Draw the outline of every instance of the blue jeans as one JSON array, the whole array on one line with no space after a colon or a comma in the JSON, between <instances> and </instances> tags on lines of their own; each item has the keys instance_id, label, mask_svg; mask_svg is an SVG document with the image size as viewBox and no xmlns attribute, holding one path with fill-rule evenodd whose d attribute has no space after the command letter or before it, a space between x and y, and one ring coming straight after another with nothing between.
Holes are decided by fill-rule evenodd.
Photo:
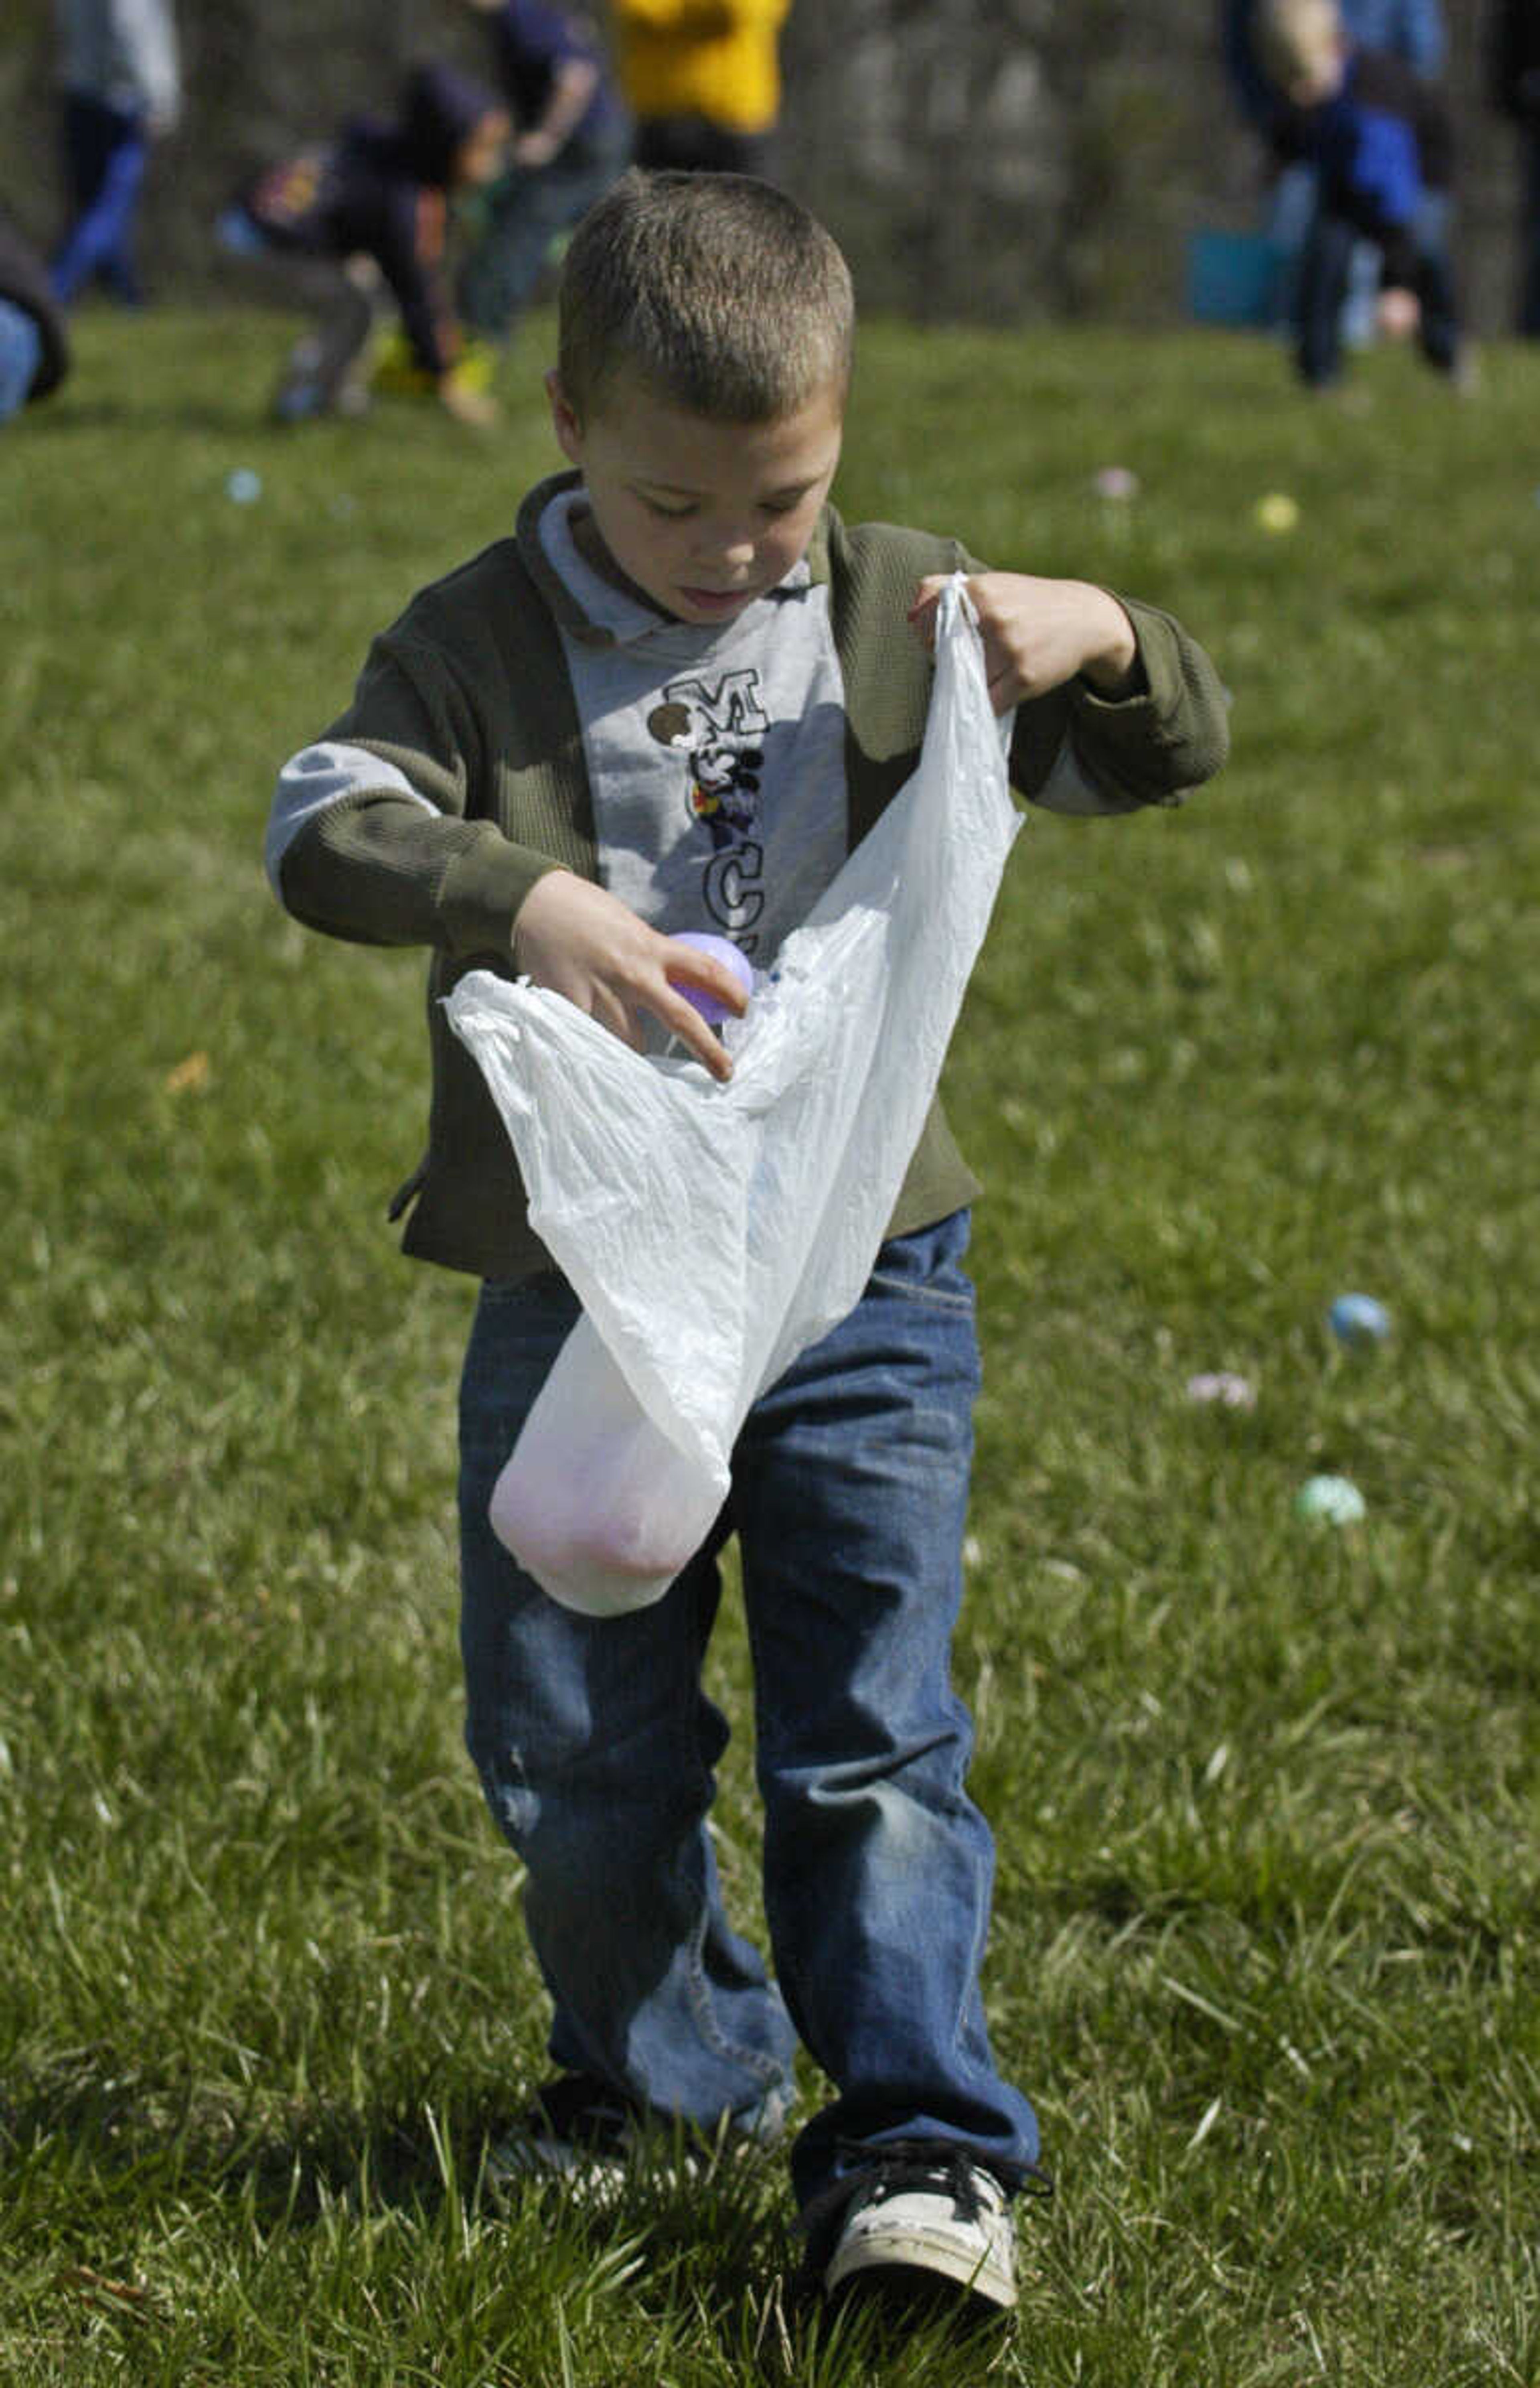
<instances>
[{"instance_id":1,"label":"blue jeans","mask_svg":"<svg viewBox=\"0 0 1540 2388\"><path fill-rule=\"evenodd\" d=\"M885 1245L857 1307L757 1402L738 1437L730 1497L707 1544L653 1608L599 1621L567 1612L540 1593L496 1542L486 1517L492 1484L578 1307L559 1276L483 1289L467 1355L461 1394L462 1645L468 1693L467 1740L495 1817L526 1866L525 1923L553 2004L552 2058L707 2128L727 2117L771 2133L792 2098L792 2050L799 2036L837 2092L796 2140L793 2188L804 2204L859 2160L860 2144L915 2136L958 2142L1015 2185L1035 2163L1038 2130L1029 2102L996 2072L978 1988L990 1912L993 1844L965 1788L972 1727L949 1682L978 1372L971 1287L961 1264L969 1221L960 1214ZM737 1531L755 1688L758 1778L764 1810L764 1898L778 1988L724 1912L707 1820L728 1725L701 1687L701 1661L719 1602L718 1553Z\"/></svg>"},{"instance_id":2,"label":"blue jeans","mask_svg":"<svg viewBox=\"0 0 1540 2388\"><path fill-rule=\"evenodd\" d=\"M1521 337L1540 338L1540 124L1527 122L1521 129L1521 198L1518 232L1520 274L1515 329Z\"/></svg>"},{"instance_id":3,"label":"blue jeans","mask_svg":"<svg viewBox=\"0 0 1540 2388\"><path fill-rule=\"evenodd\" d=\"M775 127L757 133L746 132L700 114L673 114L639 119L636 129L635 162L649 171L729 171L772 181L776 180L779 146Z\"/></svg>"},{"instance_id":4,"label":"blue jeans","mask_svg":"<svg viewBox=\"0 0 1540 2388\"><path fill-rule=\"evenodd\" d=\"M50 270L54 292L62 304L70 302L85 284L97 279L125 304L137 304L141 297L133 253L134 225L149 157L149 137L142 117L79 93L69 93L65 97L64 132L67 172L75 210L74 220Z\"/></svg>"},{"instance_id":5,"label":"blue jeans","mask_svg":"<svg viewBox=\"0 0 1540 2388\"><path fill-rule=\"evenodd\" d=\"M1302 378L1312 387L1329 387L1339 375L1343 340L1342 316L1359 235L1345 219L1324 207L1319 209L1303 260L1297 362ZM1430 195L1418 223L1414 285L1421 311L1417 341L1427 362L1446 373L1454 373L1460 355L1460 326L1447 241L1446 210L1439 195Z\"/></svg>"},{"instance_id":6,"label":"blue jeans","mask_svg":"<svg viewBox=\"0 0 1540 2388\"><path fill-rule=\"evenodd\" d=\"M42 354L42 342L38 325L32 314L6 298L0 297L0 423L16 413L25 402L35 380Z\"/></svg>"},{"instance_id":7,"label":"blue jeans","mask_svg":"<svg viewBox=\"0 0 1540 2388\"><path fill-rule=\"evenodd\" d=\"M1274 328L1299 329L1306 259L1319 201L1319 173L1309 160L1297 159L1280 170L1272 192L1264 229L1281 258L1275 299ZM1377 336L1376 316L1381 273L1380 251L1361 235L1354 241L1345 266L1340 311L1341 342L1356 349L1373 346Z\"/></svg>"},{"instance_id":8,"label":"blue jeans","mask_svg":"<svg viewBox=\"0 0 1540 2388\"><path fill-rule=\"evenodd\" d=\"M554 245L606 191L625 168L629 141L618 133L607 142L573 141L545 168L511 170L492 185L482 201L483 226L465 260L459 283L459 311L468 332L495 344L507 341L549 263Z\"/></svg>"},{"instance_id":9,"label":"blue jeans","mask_svg":"<svg viewBox=\"0 0 1540 2388\"><path fill-rule=\"evenodd\" d=\"M241 272L274 304L309 308L312 327L295 344L272 399L274 419L292 424L333 411L359 371L359 362L383 310L385 286L378 273L362 264L355 272L347 255L322 253L287 246L271 237L242 205L227 207L215 222L216 241L227 256L239 260Z\"/></svg>"}]
</instances>

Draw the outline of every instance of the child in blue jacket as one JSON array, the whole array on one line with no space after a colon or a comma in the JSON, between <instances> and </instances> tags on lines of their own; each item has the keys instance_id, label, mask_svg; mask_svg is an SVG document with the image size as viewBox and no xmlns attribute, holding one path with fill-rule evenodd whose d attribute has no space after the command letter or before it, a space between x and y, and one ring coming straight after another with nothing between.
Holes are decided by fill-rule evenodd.
<instances>
[{"instance_id":1,"label":"child in blue jacket","mask_svg":"<svg viewBox=\"0 0 1540 2388\"><path fill-rule=\"evenodd\" d=\"M1439 197L1448 187L1451 143L1448 114L1436 91L1395 57L1353 43L1336 0L1273 0L1257 20L1257 49L1263 70L1296 117L1298 147L1318 168L1319 197L1303 262L1296 361L1302 378L1314 389L1333 384L1342 370L1341 316L1355 244L1368 239L1382 254L1379 328L1396 337L1415 334L1428 362L1455 380L1463 377L1464 360L1456 293L1445 248L1432 234Z\"/></svg>"}]
</instances>

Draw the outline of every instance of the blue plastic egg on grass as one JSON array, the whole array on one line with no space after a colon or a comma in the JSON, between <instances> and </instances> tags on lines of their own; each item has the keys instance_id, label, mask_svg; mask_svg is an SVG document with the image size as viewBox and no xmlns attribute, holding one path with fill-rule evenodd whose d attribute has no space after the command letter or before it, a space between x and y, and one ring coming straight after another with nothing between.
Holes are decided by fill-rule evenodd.
<instances>
[{"instance_id":1,"label":"blue plastic egg on grass","mask_svg":"<svg viewBox=\"0 0 1540 2388\"><path fill-rule=\"evenodd\" d=\"M1328 1323L1334 1337L1344 1344L1359 1348L1383 1343L1391 1333L1391 1319L1385 1307L1371 1296L1359 1292L1348 1292L1332 1302L1328 1314Z\"/></svg>"}]
</instances>

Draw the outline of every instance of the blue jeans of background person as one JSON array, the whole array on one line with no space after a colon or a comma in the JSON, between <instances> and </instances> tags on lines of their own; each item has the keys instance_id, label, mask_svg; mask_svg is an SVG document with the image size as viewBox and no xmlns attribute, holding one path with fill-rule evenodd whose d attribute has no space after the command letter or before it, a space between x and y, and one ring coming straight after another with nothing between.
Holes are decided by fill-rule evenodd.
<instances>
[{"instance_id":1,"label":"blue jeans of background person","mask_svg":"<svg viewBox=\"0 0 1540 2388\"><path fill-rule=\"evenodd\" d=\"M382 273L369 257L320 254L273 240L241 204L226 208L216 221L216 237L225 255L239 260L241 271L274 303L308 308L313 325L293 347L271 402L271 413L279 423L295 424L337 410L350 412L363 402L367 344L385 311L386 293Z\"/></svg>"},{"instance_id":2,"label":"blue jeans of background person","mask_svg":"<svg viewBox=\"0 0 1540 2388\"><path fill-rule=\"evenodd\" d=\"M91 280L99 280L125 304L138 305L141 296L133 253L133 227L149 155L148 133L142 115L114 108L82 93L68 93L65 99L64 137L67 175L75 212L71 226L51 266L51 280L57 297L66 305Z\"/></svg>"},{"instance_id":3,"label":"blue jeans of background person","mask_svg":"<svg viewBox=\"0 0 1540 2388\"><path fill-rule=\"evenodd\" d=\"M1344 218L1322 207L1312 226L1302 266L1297 360L1301 375L1310 387L1326 387L1335 381L1341 369L1343 303L1360 235ZM1431 197L1419 226L1413 285L1421 310L1417 339L1426 360L1443 372L1452 373L1459 360L1460 337L1456 292L1448 256L1446 209L1441 197Z\"/></svg>"},{"instance_id":4,"label":"blue jeans of background person","mask_svg":"<svg viewBox=\"0 0 1540 2388\"><path fill-rule=\"evenodd\" d=\"M1273 324L1278 330L1298 332L1301 320L1301 286L1310 235L1318 207L1319 180L1316 166L1307 160L1294 160L1278 172L1265 218L1263 231L1280 255L1280 268L1274 298ZM1340 323L1343 341L1348 348L1368 349L1376 338L1376 302L1380 280L1380 255L1373 244L1359 236L1353 245L1344 282Z\"/></svg>"},{"instance_id":5,"label":"blue jeans of background person","mask_svg":"<svg viewBox=\"0 0 1540 2388\"><path fill-rule=\"evenodd\" d=\"M507 341L518 317L530 302L560 236L571 229L625 170L629 146L628 132L611 142L572 142L546 166L531 170L511 169L485 194L479 204L481 225L459 276L459 311L466 329L477 337L498 344Z\"/></svg>"},{"instance_id":6,"label":"blue jeans of background person","mask_svg":"<svg viewBox=\"0 0 1540 2388\"><path fill-rule=\"evenodd\" d=\"M42 355L42 339L35 318L9 300L0 297L0 423L14 415L26 401L35 378Z\"/></svg>"},{"instance_id":7,"label":"blue jeans of background person","mask_svg":"<svg viewBox=\"0 0 1540 2388\"><path fill-rule=\"evenodd\" d=\"M990 1914L993 1844L965 1788L972 1727L949 1682L978 1371L971 1286L961 1265L969 1220L961 1214L884 1246L861 1302L754 1404L738 1442L730 1498L708 1543L654 1607L597 1621L561 1608L524 1577L490 1531L486 1503L521 1423L578 1310L561 1277L483 1289L461 1388L462 1645L468 1696L467 1739L494 1815L525 1864L525 1924L554 2006L551 2056L695 2122L772 2130L792 2096L791 2059L799 2035L838 2092L801 2134L792 2154L794 2190L803 2204L854 2162L848 2142L917 2136L957 2141L1014 2184L1033 2166L1038 2140L1032 2110L994 2067L978 1986ZM719 1601L717 1554L737 1531L754 1678L757 1769L764 1812L764 1897L779 1987L726 1919L707 1819L729 1727L701 1687L701 1662Z\"/></svg>"},{"instance_id":8,"label":"blue jeans of background person","mask_svg":"<svg viewBox=\"0 0 1540 2388\"><path fill-rule=\"evenodd\" d=\"M779 145L776 127L756 133L744 132L696 113L639 119L636 127L635 163L648 171L727 171L775 181L778 168Z\"/></svg>"},{"instance_id":9,"label":"blue jeans of background person","mask_svg":"<svg viewBox=\"0 0 1540 2388\"><path fill-rule=\"evenodd\" d=\"M1515 327L1521 337L1540 339L1540 124L1524 124L1521 138L1521 213L1519 227L1519 284Z\"/></svg>"}]
</instances>

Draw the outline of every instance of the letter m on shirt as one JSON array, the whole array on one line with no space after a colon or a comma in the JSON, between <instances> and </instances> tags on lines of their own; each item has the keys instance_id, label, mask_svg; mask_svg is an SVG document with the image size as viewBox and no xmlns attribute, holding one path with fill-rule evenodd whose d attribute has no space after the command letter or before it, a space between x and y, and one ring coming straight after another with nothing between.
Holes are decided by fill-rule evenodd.
<instances>
[{"instance_id":1,"label":"letter m on shirt","mask_svg":"<svg viewBox=\"0 0 1540 2388\"><path fill-rule=\"evenodd\" d=\"M692 715L717 736L725 739L764 735L771 726L759 697L759 673L751 667L726 672L713 683L697 676L669 683L664 693L669 700L688 705Z\"/></svg>"}]
</instances>

